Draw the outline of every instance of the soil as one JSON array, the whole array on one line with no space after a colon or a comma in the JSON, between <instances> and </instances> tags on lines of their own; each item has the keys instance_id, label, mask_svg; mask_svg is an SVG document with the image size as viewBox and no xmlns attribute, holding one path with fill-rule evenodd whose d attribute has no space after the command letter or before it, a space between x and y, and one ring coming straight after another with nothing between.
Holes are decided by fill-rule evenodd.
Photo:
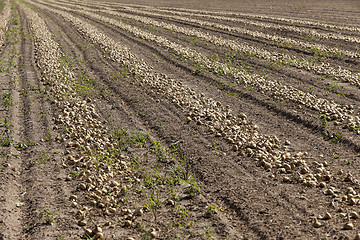
<instances>
[{"instance_id":1,"label":"soil","mask_svg":"<svg viewBox=\"0 0 360 240\"><path fill-rule=\"evenodd\" d=\"M231 108L235 116L243 113L258 126L261 134L278 136L282 144L288 145L289 152L307 152L306 162L327 163L332 175L326 188L305 186L295 181L283 181L294 174L277 174L265 170L250 156L244 156L234 150L225 139L209 132L206 126L187 120L187 115L168 98L147 85L143 85L137 76L128 72L127 67L111 61L101 48L78 31L76 27L53 12L38 8L38 3L60 10L64 2L56 4L39 1L25 1L45 22L64 55L64 61L76 73L77 93L85 100L91 99L106 127L121 134L121 161L127 162L131 170L117 180L128 189L117 214L106 214L96 207L90 207L89 198L79 187L83 179L77 176L78 167L63 165L70 153L65 143L57 141L55 137L65 133L55 119L60 112L49 96L49 86L43 84L41 71L36 60L36 48L27 16L18 7L18 3L12 2L13 10L5 43L0 50L1 64L0 83L3 100L0 109L1 150L0 169L0 239L84 239L85 228L101 227L106 239L218 239L354 239L360 231L360 224L349 212L359 212L358 204L352 205L340 198L349 186L359 192L360 186L356 181L343 181L350 172L355 180L360 177L360 135L329 122L328 131L341 134L340 142L324 138L323 127L317 112L291 102L274 100L269 94L238 84L231 77L217 75L207 71L194 74L195 68L191 62L182 61L175 53L152 42L143 40L118 28L79 13L70 13L83 21L89 23L151 65L156 72L164 74L188 87ZM142 5L171 8L180 11L187 9L249 13L360 27L360 6L358 1L291 1L229 1L225 4L221 1L171 1L113 0L101 4L111 6L122 13L122 6ZM254 73L261 74L266 73L268 78L307 92L312 91L316 96L342 104L355 106L354 115L359 115L360 88L307 71L270 63L259 58L239 55L233 62L236 67L246 66ZM200 40L194 44L189 37L154 27L151 32L210 56L218 55L220 61L226 61L228 50ZM235 39L276 52L283 50L270 42L197 26L189 26L228 39ZM72 207L68 197L78 195L78 203L91 208L86 227L78 225L77 208ZM333 57L325 60L333 65L360 71L360 59ZM360 45L343 42L335 43L325 39L319 43L331 46L336 45L356 52ZM178 168L190 175L187 182L174 177L174 170ZM312 58L313 54L287 48L289 54ZM157 212L152 212L151 201L157 198L163 202ZM323 194L329 186L340 190L337 197ZM158 18L157 20L188 27L187 23ZM295 33L275 32L277 34L306 40ZM146 26L130 21L128 23L144 30ZM316 218L323 226L316 228L312 225ZM354 226L350 231L343 228L350 221ZM333 216L328 221L321 218L328 212ZM10 103L6 104L8 94L12 95ZM140 208L144 213L135 215ZM261 32L261 28L248 28ZM100 4L96 0L88 4ZM236 26L228 22L219 23Z\"/></svg>"}]
</instances>

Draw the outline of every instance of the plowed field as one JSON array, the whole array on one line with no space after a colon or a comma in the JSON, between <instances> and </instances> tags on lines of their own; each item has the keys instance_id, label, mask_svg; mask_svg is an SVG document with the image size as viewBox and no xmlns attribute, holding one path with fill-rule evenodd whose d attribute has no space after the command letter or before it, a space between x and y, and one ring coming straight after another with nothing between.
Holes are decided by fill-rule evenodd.
<instances>
[{"instance_id":1,"label":"plowed field","mask_svg":"<svg viewBox=\"0 0 360 240\"><path fill-rule=\"evenodd\" d=\"M302 1L294 3L281 1L214 1L134 1L2 0L0 20L0 133L0 239L217 239L360 239L360 64L360 4L356 1Z\"/></svg>"}]
</instances>

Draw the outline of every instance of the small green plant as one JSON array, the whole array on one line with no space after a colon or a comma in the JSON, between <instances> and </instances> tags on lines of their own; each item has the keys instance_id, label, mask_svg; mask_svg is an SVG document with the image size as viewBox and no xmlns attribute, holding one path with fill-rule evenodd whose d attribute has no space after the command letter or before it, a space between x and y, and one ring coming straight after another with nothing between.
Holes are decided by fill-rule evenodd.
<instances>
[{"instance_id":1,"label":"small green plant","mask_svg":"<svg viewBox=\"0 0 360 240\"><path fill-rule=\"evenodd\" d=\"M0 139L0 145L4 147L9 147L12 143L15 140L10 136L11 132L12 127L13 129L13 125L10 120L4 119L2 125L0 127L4 128L2 132L2 134L4 137Z\"/></svg>"},{"instance_id":2,"label":"small green plant","mask_svg":"<svg viewBox=\"0 0 360 240\"><path fill-rule=\"evenodd\" d=\"M324 130L322 134L324 140L326 140L326 141L333 138L333 134L332 133L325 130Z\"/></svg>"},{"instance_id":3,"label":"small green plant","mask_svg":"<svg viewBox=\"0 0 360 240\"><path fill-rule=\"evenodd\" d=\"M182 156L181 160L180 161L181 165L180 178L186 181L187 180L191 179L192 175L191 177L190 168L190 163L187 159L186 156Z\"/></svg>"},{"instance_id":4,"label":"small green plant","mask_svg":"<svg viewBox=\"0 0 360 240\"><path fill-rule=\"evenodd\" d=\"M118 144L118 146L121 150L126 151L128 150L127 142L128 138L128 134L126 129L121 129L117 130L114 130L112 135L112 139L116 141Z\"/></svg>"},{"instance_id":5,"label":"small green plant","mask_svg":"<svg viewBox=\"0 0 360 240\"><path fill-rule=\"evenodd\" d=\"M86 71L81 71L78 76L78 80L75 83L75 88L77 92L81 95L85 97L88 97L95 94L94 89L98 88L95 80L87 75ZM71 62L68 64L72 65L76 63ZM66 61L72 61L70 60L63 60Z\"/></svg>"},{"instance_id":6,"label":"small green plant","mask_svg":"<svg viewBox=\"0 0 360 240\"><path fill-rule=\"evenodd\" d=\"M127 145L131 144L135 144L137 146L141 147L145 147L150 140L150 137L148 133L141 132L135 132L130 135L127 129L121 129L117 130L114 130L112 134L112 139L114 139L118 144L118 148L119 148L124 151L127 151L129 146Z\"/></svg>"},{"instance_id":7,"label":"small green plant","mask_svg":"<svg viewBox=\"0 0 360 240\"><path fill-rule=\"evenodd\" d=\"M198 40L196 39L192 41L190 41L190 44L195 45L198 43Z\"/></svg>"},{"instance_id":8,"label":"small green plant","mask_svg":"<svg viewBox=\"0 0 360 240\"><path fill-rule=\"evenodd\" d=\"M332 92L333 92L333 90L340 87L339 83L335 82L331 80L331 82L330 82L328 87L326 89L329 93Z\"/></svg>"},{"instance_id":9,"label":"small green plant","mask_svg":"<svg viewBox=\"0 0 360 240\"><path fill-rule=\"evenodd\" d=\"M350 165L352 162L352 160L344 160L343 163L345 165Z\"/></svg>"},{"instance_id":10,"label":"small green plant","mask_svg":"<svg viewBox=\"0 0 360 240\"><path fill-rule=\"evenodd\" d=\"M311 94L313 94L313 87L309 86L308 88L308 92Z\"/></svg>"},{"instance_id":11,"label":"small green plant","mask_svg":"<svg viewBox=\"0 0 360 240\"><path fill-rule=\"evenodd\" d=\"M3 93L3 98L2 105L7 111L13 104L12 97L11 93Z\"/></svg>"},{"instance_id":12,"label":"small green plant","mask_svg":"<svg viewBox=\"0 0 360 240\"><path fill-rule=\"evenodd\" d=\"M177 153L176 148L177 147L173 146L174 151L172 151L168 148L162 147L160 143L156 141L153 142L154 146L154 152L156 156L157 156L159 161L165 163L174 161L175 156Z\"/></svg>"},{"instance_id":13,"label":"small green plant","mask_svg":"<svg viewBox=\"0 0 360 240\"><path fill-rule=\"evenodd\" d=\"M328 131L324 130L322 134L325 141L326 140L330 140L330 142L335 143L337 143L341 141L343 134L339 132L340 133L332 133Z\"/></svg>"},{"instance_id":14,"label":"small green plant","mask_svg":"<svg viewBox=\"0 0 360 240\"><path fill-rule=\"evenodd\" d=\"M329 124L327 120L327 118L325 114L323 114L319 116L319 118L321 121L321 126L322 128L326 128Z\"/></svg>"},{"instance_id":15,"label":"small green plant","mask_svg":"<svg viewBox=\"0 0 360 240\"><path fill-rule=\"evenodd\" d=\"M190 164L186 157L187 156L182 156L181 160L180 161L178 166L174 167L170 167L171 172L178 178L185 181L189 180L192 177L190 171Z\"/></svg>"},{"instance_id":16,"label":"small green plant","mask_svg":"<svg viewBox=\"0 0 360 240\"><path fill-rule=\"evenodd\" d=\"M212 145L213 150L214 148L215 153L219 153L219 150L221 150L221 147L220 146L215 143L217 142L213 142Z\"/></svg>"},{"instance_id":17,"label":"small green plant","mask_svg":"<svg viewBox=\"0 0 360 240\"><path fill-rule=\"evenodd\" d=\"M153 236L152 236L150 231L145 231L143 235L141 236L141 240L149 240L153 239Z\"/></svg>"},{"instance_id":18,"label":"small green plant","mask_svg":"<svg viewBox=\"0 0 360 240\"><path fill-rule=\"evenodd\" d=\"M22 142L16 142L18 143L14 144L14 147L18 150L25 150L29 147L33 146L38 145L38 144L28 139L26 139L26 140Z\"/></svg>"},{"instance_id":19,"label":"small green plant","mask_svg":"<svg viewBox=\"0 0 360 240\"><path fill-rule=\"evenodd\" d=\"M140 132L136 132L130 137L130 141L135 144L136 144L141 147L144 147L150 139L150 137L148 133Z\"/></svg>"},{"instance_id":20,"label":"small green plant","mask_svg":"<svg viewBox=\"0 0 360 240\"><path fill-rule=\"evenodd\" d=\"M333 157L336 159L337 159L341 156L335 153L333 153Z\"/></svg>"},{"instance_id":21,"label":"small green plant","mask_svg":"<svg viewBox=\"0 0 360 240\"><path fill-rule=\"evenodd\" d=\"M47 164L51 159L51 158L48 153L41 153L37 156L39 157L33 161L30 161L29 164L30 167L36 165Z\"/></svg>"},{"instance_id":22,"label":"small green plant","mask_svg":"<svg viewBox=\"0 0 360 240\"><path fill-rule=\"evenodd\" d=\"M154 31L155 30L153 25L141 24L141 27L150 31Z\"/></svg>"},{"instance_id":23,"label":"small green plant","mask_svg":"<svg viewBox=\"0 0 360 240\"><path fill-rule=\"evenodd\" d=\"M193 64L195 68L195 70L190 73L194 75L199 75L205 71L205 66L202 64L197 62L193 62Z\"/></svg>"},{"instance_id":24,"label":"small green plant","mask_svg":"<svg viewBox=\"0 0 360 240\"><path fill-rule=\"evenodd\" d=\"M79 176L80 174L78 171L74 170L73 171L71 175L75 178Z\"/></svg>"},{"instance_id":25,"label":"small green plant","mask_svg":"<svg viewBox=\"0 0 360 240\"><path fill-rule=\"evenodd\" d=\"M326 130L326 128L327 128L329 124L327 118L328 117L324 114L320 114L322 115L317 115L317 117L321 122L321 128L323 129L323 133L322 133L324 140L328 140L332 138L333 137L331 133Z\"/></svg>"},{"instance_id":26,"label":"small green plant","mask_svg":"<svg viewBox=\"0 0 360 240\"><path fill-rule=\"evenodd\" d=\"M128 188L124 186L125 187L122 187L120 191L121 197L121 198L123 201L127 201L128 200L129 188Z\"/></svg>"},{"instance_id":27,"label":"small green plant","mask_svg":"<svg viewBox=\"0 0 360 240\"><path fill-rule=\"evenodd\" d=\"M7 66L8 64L6 71L6 72L10 73L11 71L17 67L17 65L15 61L11 59L6 63L8 63Z\"/></svg>"},{"instance_id":28,"label":"small green plant","mask_svg":"<svg viewBox=\"0 0 360 240\"><path fill-rule=\"evenodd\" d=\"M86 239L90 240L91 239L93 238L88 234L86 232L83 237Z\"/></svg>"},{"instance_id":29,"label":"small green plant","mask_svg":"<svg viewBox=\"0 0 360 240\"><path fill-rule=\"evenodd\" d=\"M19 23L19 19L17 18L13 18L13 25L18 25Z\"/></svg>"},{"instance_id":30,"label":"small green plant","mask_svg":"<svg viewBox=\"0 0 360 240\"><path fill-rule=\"evenodd\" d=\"M138 156L133 156L131 159L131 163L134 170L139 169L141 167L142 161Z\"/></svg>"},{"instance_id":31,"label":"small green plant","mask_svg":"<svg viewBox=\"0 0 360 240\"><path fill-rule=\"evenodd\" d=\"M207 227L206 226L204 235L205 239L210 240L215 240L217 239L213 236L212 231L213 231L211 227Z\"/></svg>"},{"instance_id":32,"label":"small green plant","mask_svg":"<svg viewBox=\"0 0 360 240\"><path fill-rule=\"evenodd\" d=\"M223 90L227 88L225 87L227 87L225 83L219 83L217 86L217 87L219 90Z\"/></svg>"},{"instance_id":33,"label":"small green plant","mask_svg":"<svg viewBox=\"0 0 360 240\"><path fill-rule=\"evenodd\" d=\"M151 191L150 195L147 195L148 200L147 201L145 204L145 207L149 208L152 213L153 213L155 221L155 223L157 222L158 212L159 209L164 205L165 199L161 199L159 196L159 192L156 188Z\"/></svg>"},{"instance_id":34,"label":"small green plant","mask_svg":"<svg viewBox=\"0 0 360 240\"><path fill-rule=\"evenodd\" d=\"M336 143L341 141L343 134L339 133L335 133L337 134L333 134L334 139L331 140L331 142L335 142Z\"/></svg>"},{"instance_id":35,"label":"small green plant","mask_svg":"<svg viewBox=\"0 0 360 240\"><path fill-rule=\"evenodd\" d=\"M50 206L45 205L45 206L40 209L42 209L40 213L39 214L39 219L41 220L45 220L45 223L49 225L53 225L55 222L55 214L56 216L55 212L50 210L49 207Z\"/></svg>"},{"instance_id":36,"label":"small green plant","mask_svg":"<svg viewBox=\"0 0 360 240\"><path fill-rule=\"evenodd\" d=\"M215 206L209 205L208 205L204 208L207 210L206 215L211 216L218 213L220 210L220 208Z\"/></svg>"},{"instance_id":37,"label":"small green plant","mask_svg":"<svg viewBox=\"0 0 360 240\"><path fill-rule=\"evenodd\" d=\"M13 141L11 138L1 138L0 141L0 146L5 147L9 147Z\"/></svg>"},{"instance_id":38,"label":"small green plant","mask_svg":"<svg viewBox=\"0 0 360 240\"><path fill-rule=\"evenodd\" d=\"M77 218L75 219L83 219L86 217L80 212L78 212L75 217Z\"/></svg>"},{"instance_id":39,"label":"small green plant","mask_svg":"<svg viewBox=\"0 0 360 240\"><path fill-rule=\"evenodd\" d=\"M183 206L176 206L175 208L175 212L178 218L183 219L185 219L189 217L189 210L188 210Z\"/></svg>"},{"instance_id":40,"label":"small green plant","mask_svg":"<svg viewBox=\"0 0 360 240\"><path fill-rule=\"evenodd\" d=\"M184 189L187 194L189 194L190 197L194 197L199 194L201 193L200 189L195 180L193 176L192 176L187 180L180 180L181 183L182 181L185 185L185 187Z\"/></svg>"},{"instance_id":41,"label":"small green plant","mask_svg":"<svg viewBox=\"0 0 360 240\"><path fill-rule=\"evenodd\" d=\"M30 9L33 9L34 7L34 6L29 4L25 4L26 7Z\"/></svg>"}]
</instances>

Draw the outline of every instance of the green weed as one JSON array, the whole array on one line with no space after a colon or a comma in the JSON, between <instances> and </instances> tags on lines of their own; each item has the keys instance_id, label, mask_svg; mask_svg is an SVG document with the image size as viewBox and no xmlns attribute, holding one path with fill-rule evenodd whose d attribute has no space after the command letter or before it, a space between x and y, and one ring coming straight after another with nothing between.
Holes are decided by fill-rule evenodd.
<instances>
[{"instance_id":1,"label":"green weed","mask_svg":"<svg viewBox=\"0 0 360 240\"><path fill-rule=\"evenodd\" d=\"M50 206L45 205L45 206L40 209L42 209L40 213L39 214L39 219L41 220L45 220L45 223L49 225L53 225L55 222L55 214L56 216L55 212L50 210L49 207Z\"/></svg>"},{"instance_id":2,"label":"green weed","mask_svg":"<svg viewBox=\"0 0 360 240\"><path fill-rule=\"evenodd\" d=\"M150 195L147 195L148 200L147 201L145 204L145 207L149 208L151 212L152 212L154 216L155 222L157 222L158 212L160 208L164 205L165 199L161 199L159 196L159 192L156 188L151 191Z\"/></svg>"},{"instance_id":3,"label":"green weed","mask_svg":"<svg viewBox=\"0 0 360 240\"><path fill-rule=\"evenodd\" d=\"M13 104L12 96L11 93L3 93L2 105L6 110L10 110L9 109Z\"/></svg>"}]
</instances>

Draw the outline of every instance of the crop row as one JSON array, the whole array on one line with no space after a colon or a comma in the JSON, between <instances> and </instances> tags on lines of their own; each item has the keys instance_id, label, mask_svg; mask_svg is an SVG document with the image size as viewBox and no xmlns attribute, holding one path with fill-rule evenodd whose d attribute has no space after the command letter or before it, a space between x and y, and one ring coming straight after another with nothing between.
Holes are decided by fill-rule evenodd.
<instances>
[{"instance_id":1,"label":"crop row","mask_svg":"<svg viewBox=\"0 0 360 240\"><path fill-rule=\"evenodd\" d=\"M360 133L360 120L359 116L353 116L354 111L352 106L343 106L335 103L335 102L324 99L318 98L314 95L309 93L305 93L291 86L273 80L267 79L256 74L250 74L242 70L235 68L230 65L215 61L208 58L202 54L194 50L177 43L172 42L164 37L155 35L149 32L144 31L138 28L104 16L84 11L78 11L67 8L63 10L80 13L96 19L113 25L134 35L143 39L155 42L166 49L170 49L182 58L200 65L206 69L217 74L224 74L233 77L240 83L257 88L263 92L269 92L274 99L286 100L291 101L317 111L321 114L325 114L329 120L335 120L339 123L343 123L349 130Z\"/></svg>"},{"instance_id":2,"label":"crop row","mask_svg":"<svg viewBox=\"0 0 360 240\"><path fill-rule=\"evenodd\" d=\"M4 37L5 33L7 30L9 19L10 19L11 11L9 0L6 0L4 8L2 10L0 17L0 47L4 42Z\"/></svg>"},{"instance_id":3,"label":"crop row","mask_svg":"<svg viewBox=\"0 0 360 240\"><path fill-rule=\"evenodd\" d=\"M86 11L91 11L107 13L112 15L135 20L145 24L151 25L187 35L190 36L194 36L219 46L227 47L235 51L255 56L275 63L279 63L310 71L320 75L333 76L336 80L348 82L360 88L360 74L352 72L339 66L337 68L333 67L328 63L324 62L319 63L287 54L278 52L271 52L265 49L252 46L242 42L231 40L221 37L190 28L182 27L154 20L150 18L123 13L119 13L115 11L105 10L100 10L77 6L77 7Z\"/></svg>"},{"instance_id":4,"label":"crop row","mask_svg":"<svg viewBox=\"0 0 360 240\"><path fill-rule=\"evenodd\" d=\"M214 15L230 16L234 16L244 18L252 18L257 20L259 19L263 20L278 21L287 23L291 25L305 25L311 27L318 27L330 29L334 29L353 32L360 32L360 28L355 26L344 26L326 23L315 21L303 20L290 18L276 17L269 16L256 14L252 14L235 12L225 12L213 11L197 10L181 8L174 8L164 7L161 9L171 10L181 12L185 12L205 14Z\"/></svg>"},{"instance_id":5,"label":"crop row","mask_svg":"<svg viewBox=\"0 0 360 240\"><path fill-rule=\"evenodd\" d=\"M105 52L107 52L111 60L119 63L128 67L131 72L137 76L143 84L152 88L159 94L163 95L177 106L193 121L206 126L215 135L223 138L229 142L233 147L235 151L239 151L241 154L250 156L267 170L273 169L274 173L302 172L294 181L298 181L308 186L315 186L322 181L328 181L330 178L330 173L323 164L317 163L312 163L305 160L306 153L299 152L294 154L290 153L277 137L273 136L268 136L260 133L258 127L249 120L245 114L234 116L229 106L223 107L221 103L211 98L207 97L203 93L198 94L192 89L184 85L180 82L169 78L164 74L156 72L153 68L141 59L137 57L127 48L107 36L98 29L80 19L75 17L67 12L47 7L43 5L36 5L42 8L58 14L75 26L80 33L97 45Z\"/></svg>"},{"instance_id":6,"label":"crop row","mask_svg":"<svg viewBox=\"0 0 360 240\"><path fill-rule=\"evenodd\" d=\"M290 45L302 49L306 49L318 54L319 52L326 55L331 54L338 56L347 56L353 58L360 58L360 53L337 48L315 43L311 43L293 39L284 37L278 35L249 30L245 28L238 27L234 27L213 22L205 21L194 18L192 18L193 16L200 17L204 17L212 19L231 21L232 20L237 22L242 21L247 24L257 25L263 28L270 28L270 24L259 22L250 23L251 21L243 19L229 18L212 15L197 14L172 11L168 11L150 7L146 7L144 11L129 7L123 7L128 12L134 13L138 15L145 15L153 17L165 18L180 21L187 23L191 23L215 28L222 30L248 35L256 39L259 38L272 41L278 45ZM339 35L339 36L336 40L345 40L352 42L360 43L360 39L355 37ZM297 31L307 36L310 35L309 30L302 30L301 28L288 26L282 26L290 29L293 28L293 31ZM320 38L329 39L329 33L324 34L318 33L313 30L310 31L314 32L313 36ZM87 7L96 6L96 4L92 5L80 3L76 6L82 6ZM101 10L108 10L112 11L113 9L109 7L102 7ZM189 17L181 17L172 15L168 15L169 13ZM281 30L280 26L274 29ZM155 11L165 12L159 14Z\"/></svg>"},{"instance_id":7,"label":"crop row","mask_svg":"<svg viewBox=\"0 0 360 240\"><path fill-rule=\"evenodd\" d=\"M76 79L75 73L67 66L60 61L66 56L62 53L58 44L54 41L50 32L47 28L45 21L41 18L31 9L20 4L20 8L25 14L29 22L29 27L34 35L35 55L37 66L41 70L42 80L45 84L50 86L47 91L52 98L52 102L59 113L54 119L56 125L54 129L59 131L59 135L54 139L60 143L66 143L66 152L67 156L63 161L63 167L71 166L73 171L77 173L79 182L78 189L82 190L83 192L70 196L71 206L77 210L75 216L80 226L86 226L91 215L86 203L80 196L90 200L90 204L97 207L97 213L112 215L119 211L118 206L123 193L122 188L126 188L126 185L120 186L116 180L129 174L128 163L118 156L113 155L112 153L117 144L113 139L109 137L109 131L99 115L98 111L90 98L84 100L73 91ZM103 233L99 232L94 232L88 229L86 231L88 235L96 235L94 239L103 239ZM73 174L68 176L66 180L70 180L76 178ZM109 162L114 163L109 166ZM111 192L110 196L107 192Z\"/></svg>"},{"instance_id":8,"label":"crop row","mask_svg":"<svg viewBox=\"0 0 360 240\"><path fill-rule=\"evenodd\" d=\"M283 30L292 32L309 37L320 39L324 39L341 40L347 42L356 43L360 43L360 38L354 36L344 35L336 33L329 32L325 33L319 32L313 29L301 28L303 27L285 25L272 23L255 21L247 19L236 18L230 17L220 16L209 14L202 14L182 12L177 11L163 10L155 8L149 7L145 7L146 12L151 11L155 11L162 12L168 14L172 14L191 17L200 17L210 19L240 23L246 24L247 25L251 25L263 28L267 28L276 30L283 31ZM235 31L239 32L243 31L242 28L230 28L229 31ZM287 38L279 38L275 36L272 38L281 40L285 42ZM128 7L124 9L133 11L135 9ZM317 46L322 46L314 43L314 47ZM214 26L219 27L215 23ZM296 41L300 44L301 42Z\"/></svg>"},{"instance_id":9,"label":"crop row","mask_svg":"<svg viewBox=\"0 0 360 240\"><path fill-rule=\"evenodd\" d=\"M306 32L306 28L321 28L332 30L339 30L353 32L360 32L360 28L356 26L351 26L339 25L316 21L297 19L280 17L276 17L264 15L247 13L233 12L226 11L226 12L217 11L201 10L183 8L165 7L151 7L142 5L134 4L110 3L111 2L101 3L99 2L95 3L88 1L87 4L93 4L102 8L105 7L109 7L114 9L119 8L127 9L128 7L135 8L150 9L163 12L172 12L173 14L180 15L193 14L206 17L214 16L214 19L220 19L230 21L236 21L242 22L248 24L252 24L254 21L254 25L258 25L257 21L258 22L262 21L266 23L271 22L282 22L287 24L291 26L297 25ZM274 24L275 27L280 24ZM304 25L302 28L298 25ZM315 35L319 32L315 31ZM314 29L310 29L309 31L315 30ZM299 30L293 29L297 32ZM270 23L269 27L272 25Z\"/></svg>"},{"instance_id":10,"label":"crop row","mask_svg":"<svg viewBox=\"0 0 360 240\"><path fill-rule=\"evenodd\" d=\"M163 74L155 72L152 67L131 53L131 51L105 35L98 29L84 21L83 18L79 19L67 13L69 11L60 11L37 4L35 5L58 14L66 20L71 22L84 37L91 40L96 46L101 48L106 56L110 56L110 59L122 65L128 66L131 72L139 77L139 80L145 85L152 87L161 94L170 99L177 106L190 116L188 117L200 124L206 125L215 135L227 139L234 146L234 150L240 151L240 154L244 154L250 156L266 170L276 173L287 173L283 177L283 181L290 183L300 182L307 186L318 186L325 189L324 194L328 195L334 199L337 205L346 205L346 209L355 208L360 202L360 197L356 191L351 187L344 189L338 185L339 181L345 181L345 184L358 184L357 180L349 173L345 178L340 177L330 170L327 162L313 161L315 159L307 160L306 153L289 153L286 147L275 137L261 135L257 127L249 121L244 113L235 117L231 112L230 107L222 107L221 104L207 97L203 94L197 94L183 84L174 80L170 79ZM345 230L349 224L353 228L352 219L352 213L347 214L343 214L348 220L344 227ZM315 218L313 226L318 227L324 225ZM319 217L319 219L328 219L333 218L328 212L324 218ZM80 185L80 190L89 186ZM217 125L208 122L213 120ZM106 179L101 179L101 181L109 181ZM328 184L332 187L325 188ZM336 206L333 201L331 206ZM342 195L343 190L347 193ZM243 139L246 141L241 145ZM80 164L76 160L75 164ZM72 196L72 200L77 198Z\"/></svg>"},{"instance_id":11,"label":"crop row","mask_svg":"<svg viewBox=\"0 0 360 240\"><path fill-rule=\"evenodd\" d=\"M360 28L356 26L342 25L333 24L317 21L306 20L280 17L276 17L265 15L246 13L235 12L225 11L227 12L215 11L203 10L193 9L174 7L155 7L157 8L150 7L150 8L155 9L158 11L171 11L179 15L188 13L189 14L196 14L209 16L213 16L217 17L217 15L225 17L235 18L239 18L240 23L244 19L253 19L253 21L276 22L282 22L292 26L297 25L305 25L300 28L322 28L332 30L339 30L353 32L360 32ZM147 9L149 6L140 5L136 4L131 4L113 3L108 2L102 3L98 2L94 5L96 5L102 8L104 7L119 8L125 8L129 7L134 8L140 8ZM87 3L94 4L93 2L88 1Z\"/></svg>"},{"instance_id":12,"label":"crop row","mask_svg":"<svg viewBox=\"0 0 360 240\"><path fill-rule=\"evenodd\" d=\"M263 33L263 32L249 30L245 28L238 27L234 27L213 22L205 21L192 18L194 16L199 16L196 14L191 14L187 17L181 17L169 15L165 10L166 16L164 13L158 14L154 12L153 8L150 8L143 11L127 7L126 10L127 11L138 14L145 14L154 17L158 17L177 20L180 21L197 24L203 26L213 27L219 29L248 35L255 38L259 38L272 41L279 44L279 43L288 45L288 43L301 49L308 49L314 52L318 52L329 53L337 55L343 55L348 56L352 58L360 58L360 53L355 52L341 49L335 47L331 47L320 44L315 43L311 43L293 39L280 36L279 35ZM356 43L360 43L360 39L354 37L337 34L335 39L335 34L331 33L318 33L313 30L309 30L305 31L297 27L278 25L280 26L269 26L269 23L258 23L256 22L252 23L248 20L228 18L215 16L211 15L198 15L207 18L221 20L226 20L228 21L233 20L237 22L244 21L244 23L259 26L263 28L269 28L271 27L277 30L289 30L295 31L303 35L309 36L310 35L319 38L326 39L330 39L343 40ZM171 11L170 14L175 14L175 11ZM189 14L187 14L180 14L185 16Z\"/></svg>"}]
</instances>

